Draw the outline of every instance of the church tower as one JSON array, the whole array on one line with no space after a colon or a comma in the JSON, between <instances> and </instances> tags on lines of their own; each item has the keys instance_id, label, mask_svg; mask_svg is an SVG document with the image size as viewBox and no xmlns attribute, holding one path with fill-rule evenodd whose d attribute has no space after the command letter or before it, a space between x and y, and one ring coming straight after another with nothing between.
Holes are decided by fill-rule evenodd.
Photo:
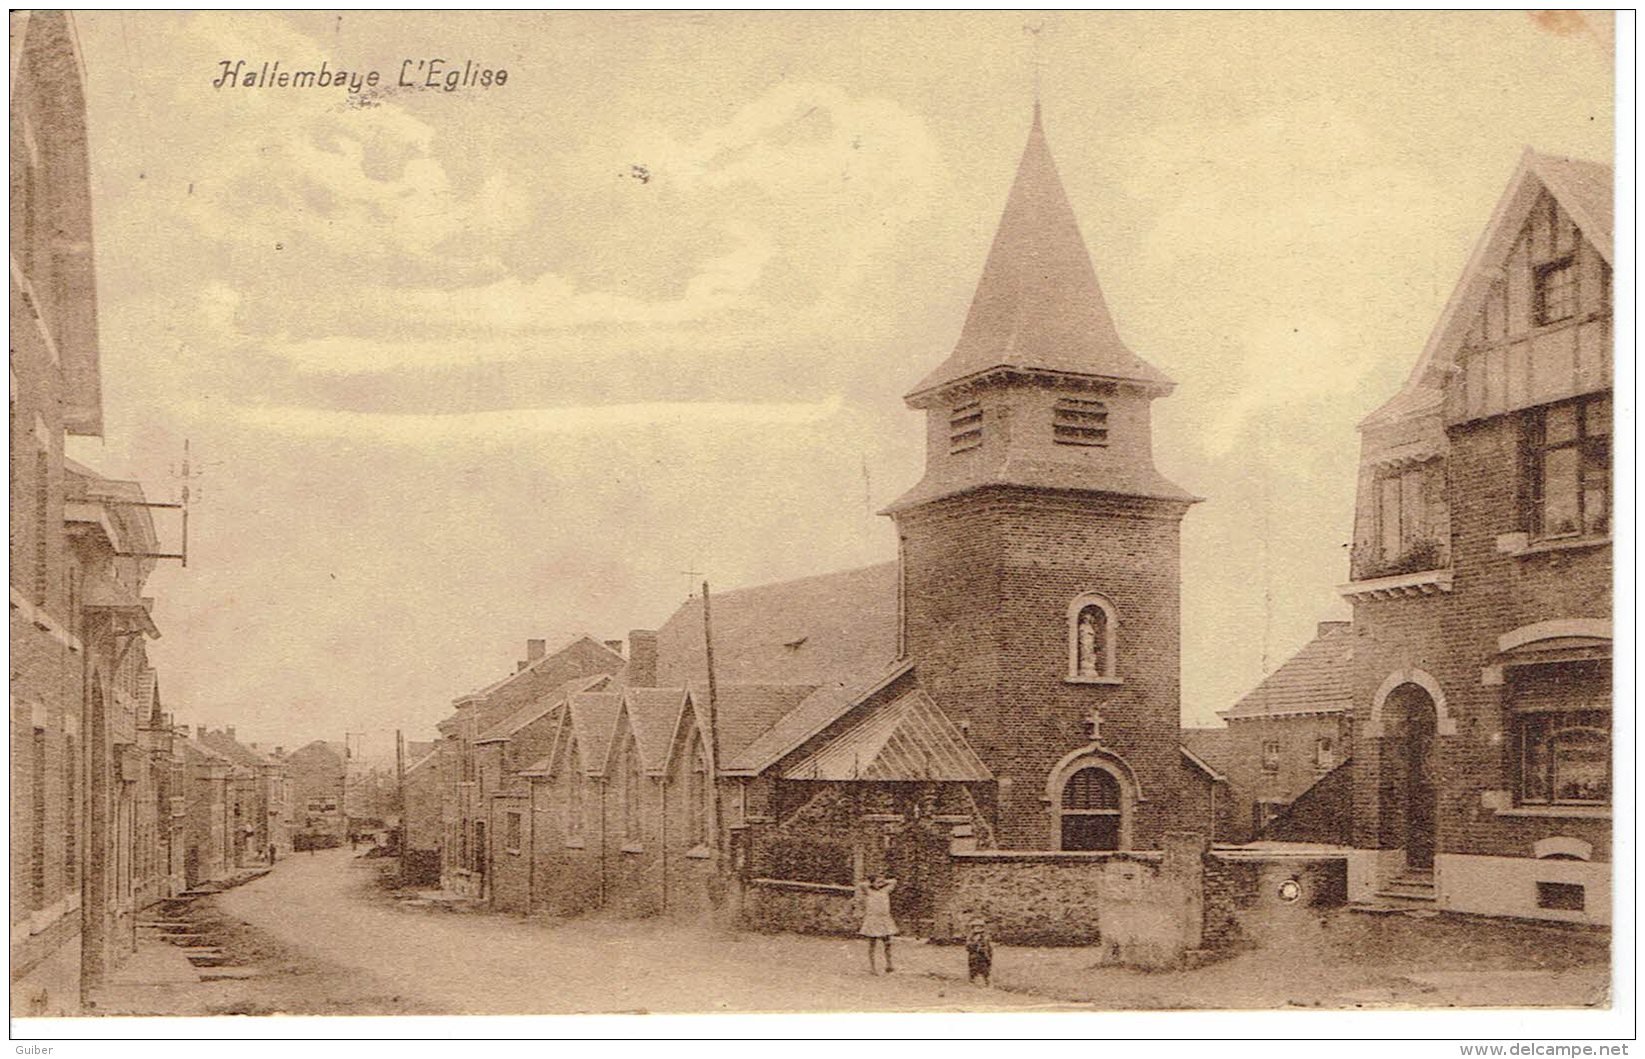
<instances>
[{"instance_id":1,"label":"church tower","mask_svg":"<svg viewBox=\"0 0 1645 1059\"><path fill-rule=\"evenodd\" d=\"M956 721L999 780L995 843L1006 849L1154 849L1172 824L1180 782L1180 521L1195 498L1167 480L1153 467L1150 403L1172 390L1174 383L1128 349L1119 337L1049 149L1036 105L1029 138L961 334L951 354L906 396L908 405L927 414L926 466L921 482L887 508L900 537L903 654L915 662L919 681Z\"/></svg>"}]
</instances>

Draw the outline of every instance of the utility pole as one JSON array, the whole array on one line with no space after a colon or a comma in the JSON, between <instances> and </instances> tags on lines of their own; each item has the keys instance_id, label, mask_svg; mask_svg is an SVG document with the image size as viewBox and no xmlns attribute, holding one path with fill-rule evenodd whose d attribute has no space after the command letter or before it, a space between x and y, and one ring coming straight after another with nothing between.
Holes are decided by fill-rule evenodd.
<instances>
[{"instance_id":1,"label":"utility pole","mask_svg":"<svg viewBox=\"0 0 1645 1059\"><path fill-rule=\"evenodd\" d=\"M398 814L399 818L397 847L398 851L400 875L403 883L405 874L407 845L407 821L405 791L405 771L403 730L396 729L396 771Z\"/></svg>"},{"instance_id":2,"label":"utility pole","mask_svg":"<svg viewBox=\"0 0 1645 1059\"><path fill-rule=\"evenodd\" d=\"M709 584L705 579L702 583L702 593L706 667L707 671L709 748L710 752L709 777L713 792L715 843L716 851L722 855L722 866L723 871L724 835L720 799L719 774L720 770L719 735L717 720L717 693L713 649Z\"/></svg>"}]
</instances>

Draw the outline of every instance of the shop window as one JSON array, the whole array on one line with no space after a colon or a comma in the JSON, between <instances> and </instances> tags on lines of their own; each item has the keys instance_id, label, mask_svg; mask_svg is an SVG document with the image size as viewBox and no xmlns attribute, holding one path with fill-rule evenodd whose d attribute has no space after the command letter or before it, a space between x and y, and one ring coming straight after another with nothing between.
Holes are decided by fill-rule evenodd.
<instances>
[{"instance_id":1,"label":"shop window","mask_svg":"<svg viewBox=\"0 0 1645 1059\"><path fill-rule=\"evenodd\" d=\"M1521 713L1516 719L1519 750L1519 802L1526 805L1609 805L1611 793L1611 751L1608 713L1598 710Z\"/></svg>"}]
</instances>

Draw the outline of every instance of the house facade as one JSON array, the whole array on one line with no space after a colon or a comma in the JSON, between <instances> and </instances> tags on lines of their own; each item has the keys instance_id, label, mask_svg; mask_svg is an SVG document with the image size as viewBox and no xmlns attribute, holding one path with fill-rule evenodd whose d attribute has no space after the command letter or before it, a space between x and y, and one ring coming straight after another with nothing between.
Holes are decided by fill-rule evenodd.
<instances>
[{"instance_id":1,"label":"house facade","mask_svg":"<svg viewBox=\"0 0 1645 1059\"><path fill-rule=\"evenodd\" d=\"M294 751L283 759L290 800L290 814L294 848L305 849L339 845L348 839L348 819L345 808L348 778L349 750L345 744L332 741L316 740Z\"/></svg>"},{"instance_id":2,"label":"house facade","mask_svg":"<svg viewBox=\"0 0 1645 1059\"><path fill-rule=\"evenodd\" d=\"M1371 901L1380 893L1456 911L1597 923L1609 922L1611 903L1611 522L1612 174L1608 166L1526 152L1406 386L1364 421L1351 579L1340 591L1354 606L1352 651L1354 897Z\"/></svg>"},{"instance_id":3,"label":"house facade","mask_svg":"<svg viewBox=\"0 0 1645 1059\"><path fill-rule=\"evenodd\" d=\"M292 841L288 803L289 796L285 762L239 742L233 725L217 730L197 728L197 740L235 764L230 793L232 833L229 858L235 867L269 864L291 852Z\"/></svg>"},{"instance_id":4,"label":"house facade","mask_svg":"<svg viewBox=\"0 0 1645 1059\"><path fill-rule=\"evenodd\" d=\"M149 503L138 483L110 479L70 459L65 451L68 436L102 436L103 426L82 64L70 16L57 11L12 14L10 301L10 496L11 955L11 1009L18 1014L59 1014L76 1011L82 992L133 947L136 912L167 891L169 814L162 808L171 740L142 642L158 635L143 588L158 556Z\"/></svg>"},{"instance_id":5,"label":"house facade","mask_svg":"<svg viewBox=\"0 0 1645 1059\"><path fill-rule=\"evenodd\" d=\"M1270 829L1296 802L1337 770L1344 769L1353 752L1352 668L1354 638L1350 621L1319 622L1316 637L1221 715L1226 724L1215 749L1202 754L1227 776L1237 828L1229 839L1268 838ZM1335 841L1349 842L1347 812L1343 812Z\"/></svg>"}]
</instances>

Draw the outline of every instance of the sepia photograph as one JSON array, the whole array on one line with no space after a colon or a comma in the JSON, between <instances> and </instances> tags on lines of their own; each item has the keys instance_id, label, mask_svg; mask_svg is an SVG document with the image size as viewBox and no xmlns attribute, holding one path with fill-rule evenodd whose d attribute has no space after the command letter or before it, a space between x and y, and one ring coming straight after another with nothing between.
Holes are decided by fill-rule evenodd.
<instances>
[{"instance_id":1,"label":"sepia photograph","mask_svg":"<svg viewBox=\"0 0 1645 1059\"><path fill-rule=\"evenodd\" d=\"M1264 1037L1384 1036L1411 1012L1521 1012L1631 1018L1633 947L1633 14L1607 11L87 11L10 13L10 1016L14 1040L164 1034L481 1036L502 1017L722 1015L720 1032L786 1035L745 1015L948 1014L943 1032L1116 1034L1115 1013L1262 1012Z\"/></svg>"}]
</instances>

